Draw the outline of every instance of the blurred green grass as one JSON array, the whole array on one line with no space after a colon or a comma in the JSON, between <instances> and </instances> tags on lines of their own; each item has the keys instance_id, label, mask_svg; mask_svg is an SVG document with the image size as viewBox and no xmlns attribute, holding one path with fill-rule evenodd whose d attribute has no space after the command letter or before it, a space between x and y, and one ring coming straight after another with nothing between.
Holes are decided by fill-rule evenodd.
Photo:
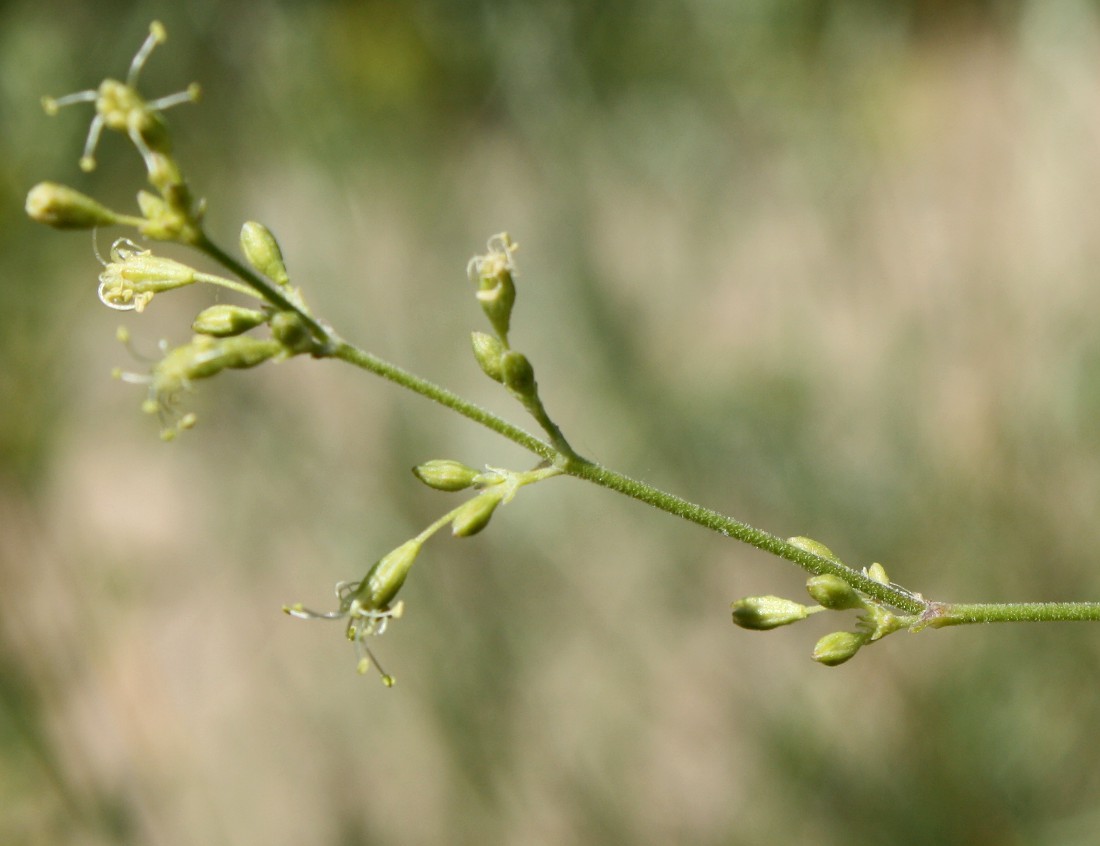
<instances>
[{"instance_id":1,"label":"blurred green grass","mask_svg":"<svg viewBox=\"0 0 1100 846\"><path fill-rule=\"evenodd\" d=\"M1090 844L1100 790L1092 758L1098 635L1092 626L990 627L892 637L831 672L808 661L822 620L760 636L731 628L728 601L752 593L800 594L803 577L788 565L566 479L525 492L478 538L429 545L405 588L410 613L377 646L398 687L358 678L338 629L286 620L281 603L326 604L332 582L357 575L445 507L445 497L417 486L407 468L430 457L524 465L517 450L416 398L332 364L297 361L212 381L194 399L201 425L172 446L161 445L133 390L107 378L129 355L111 340L119 318L96 304L90 238L35 229L21 214L28 187L55 178L125 207L140 184L136 156L117 136L104 139L95 175L76 169L88 114L41 115L37 100L122 75L151 18L163 18L170 40L150 61L142 88L152 96L201 81L205 102L168 116L196 192L210 200L210 231L232 246L241 220L259 218L280 234L293 278L346 336L523 422L465 354L468 331L482 325L462 270L490 234L507 228L522 245L515 340L535 363L548 406L582 452L780 534L810 534L856 565L881 560L896 580L932 596L961 600L1080 599L1098 596L1100 347L1097 342L1098 24L1096 3L705 3L205 3L7 3L0 7L0 306L0 648L0 843L166 843L855 843L905 832L907 843ZM162 297L129 326L141 345L184 338L198 298Z\"/></svg>"}]
</instances>

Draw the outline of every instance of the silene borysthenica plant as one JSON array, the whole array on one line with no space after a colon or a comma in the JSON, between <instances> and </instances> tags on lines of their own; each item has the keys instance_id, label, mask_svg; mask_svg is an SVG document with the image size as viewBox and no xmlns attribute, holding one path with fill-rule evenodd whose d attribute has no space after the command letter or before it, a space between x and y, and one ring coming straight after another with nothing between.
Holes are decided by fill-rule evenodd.
<instances>
[{"instance_id":1,"label":"silene borysthenica plant","mask_svg":"<svg viewBox=\"0 0 1100 846\"><path fill-rule=\"evenodd\" d=\"M173 348L162 343L163 357L145 373L115 372L121 380L146 387L142 409L160 421L162 439L171 440L197 421L182 405L197 383L228 369L246 369L300 355L338 360L388 379L486 427L531 452L538 462L522 471L491 467L479 471L454 460L429 460L412 471L427 486L446 492L472 491L472 495L372 565L360 580L336 584L336 609L318 613L293 604L282 609L297 619L341 620L357 652L359 673L376 667L386 685L394 679L382 670L367 642L401 616L400 590L424 543L446 526L457 537L470 537L485 528L497 508L511 501L524 486L563 475L598 484L794 563L811 574L806 587L814 605L774 596L748 597L732 602L732 621L744 629L769 630L823 612L855 611L840 630L822 637L813 648L812 659L828 667L843 664L863 648L891 633L981 622L1100 620L1100 602L962 604L931 600L890 580L881 564L856 569L844 563L823 544L801 536L785 540L597 464L578 454L546 411L530 360L513 346L508 332L515 299L515 244L506 233L490 237L486 252L469 260L466 275L492 331L472 333L472 356L486 376L501 384L537 422L546 439L536 437L456 395L349 342L310 310L300 289L292 284L275 237L262 223L245 222L240 239L243 263L213 242L203 228L204 201L196 200L172 151L170 134L161 111L199 98L199 88L148 101L137 91L138 76L154 48L166 39L165 27L154 21L123 82L107 78L97 89L42 101L49 115L71 103L93 103L95 112L79 167L93 171L96 145L104 127L125 134L141 154L151 189L137 193L138 214L121 214L63 185L44 181L29 191L25 210L35 220L60 229L94 229L111 226L128 226L146 241L174 241L208 255L230 275L205 274L124 237L115 241L99 276L98 297L106 307L141 313L157 294L200 283L222 286L239 295L249 305L217 304L204 309L193 319L191 341Z\"/></svg>"}]
</instances>

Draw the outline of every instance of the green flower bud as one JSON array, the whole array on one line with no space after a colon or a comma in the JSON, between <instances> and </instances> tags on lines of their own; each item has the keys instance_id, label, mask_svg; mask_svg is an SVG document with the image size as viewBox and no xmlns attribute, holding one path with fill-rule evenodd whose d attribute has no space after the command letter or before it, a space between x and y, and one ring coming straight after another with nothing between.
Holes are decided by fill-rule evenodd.
<instances>
[{"instance_id":1,"label":"green flower bud","mask_svg":"<svg viewBox=\"0 0 1100 846\"><path fill-rule=\"evenodd\" d=\"M501 495L494 492L485 492L471 499L462 505L457 511L452 521L452 532L455 537L468 537L476 534L487 526L493 513L501 501Z\"/></svg>"},{"instance_id":2,"label":"green flower bud","mask_svg":"<svg viewBox=\"0 0 1100 846\"><path fill-rule=\"evenodd\" d=\"M797 602L772 595L745 598L732 603L732 617L735 624L743 628L753 630L768 630L793 623L806 618L813 610Z\"/></svg>"},{"instance_id":3,"label":"green flower bud","mask_svg":"<svg viewBox=\"0 0 1100 846\"><path fill-rule=\"evenodd\" d=\"M882 584L891 584L884 567L878 562L872 564L869 568L865 568L865 574L870 578Z\"/></svg>"},{"instance_id":4,"label":"green flower bud","mask_svg":"<svg viewBox=\"0 0 1100 846\"><path fill-rule=\"evenodd\" d=\"M468 266L468 275L477 288L476 295L499 338L506 343L510 324L510 318L515 299L515 289L513 276L514 266L512 255L518 247L506 232L489 238L486 254L472 259Z\"/></svg>"},{"instance_id":5,"label":"green flower bud","mask_svg":"<svg viewBox=\"0 0 1100 846\"><path fill-rule=\"evenodd\" d=\"M290 283L281 251L273 234L262 224L250 220L243 225L240 239L243 252L251 265L257 270L284 288Z\"/></svg>"},{"instance_id":6,"label":"green flower bud","mask_svg":"<svg viewBox=\"0 0 1100 846\"><path fill-rule=\"evenodd\" d=\"M845 662L855 655L867 640L867 635L862 633L839 631L827 635L821 638L815 646L812 655L813 660L826 666L837 666Z\"/></svg>"},{"instance_id":7,"label":"green flower bud","mask_svg":"<svg viewBox=\"0 0 1100 846\"><path fill-rule=\"evenodd\" d=\"M306 352L313 348L314 340L309 330L297 313L290 311L279 311L271 318L270 323L273 337L286 348L295 353L301 353Z\"/></svg>"},{"instance_id":8,"label":"green flower bud","mask_svg":"<svg viewBox=\"0 0 1100 846\"><path fill-rule=\"evenodd\" d=\"M826 574L811 577L807 582L807 590L811 597L825 608L832 610L841 610L865 607L862 599L858 593L840 577L834 575Z\"/></svg>"},{"instance_id":9,"label":"green flower bud","mask_svg":"<svg viewBox=\"0 0 1100 846\"><path fill-rule=\"evenodd\" d=\"M408 573L420 550L423 542L414 538L406 542L389 553L372 566L353 596L365 609L379 610L388 608L392 601L403 585Z\"/></svg>"},{"instance_id":10,"label":"green flower bud","mask_svg":"<svg viewBox=\"0 0 1100 846\"><path fill-rule=\"evenodd\" d=\"M120 216L89 197L66 186L50 182L42 182L32 188L26 198L25 210L31 219L58 229L89 229L101 226L108 226L121 222Z\"/></svg>"},{"instance_id":11,"label":"green flower bud","mask_svg":"<svg viewBox=\"0 0 1100 846\"><path fill-rule=\"evenodd\" d=\"M510 391L519 396L530 396L535 393L536 385L533 368L528 359L521 353L509 349L502 357L502 367L503 383Z\"/></svg>"},{"instance_id":12,"label":"green flower bud","mask_svg":"<svg viewBox=\"0 0 1100 846\"><path fill-rule=\"evenodd\" d=\"M482 332L473 332L471 337L474 356L484 373L495 381L503 383L504 379L502 361L505 351L504 345L497 338Z\"/></svg>"},{"instance_id":13,"label":"green flower bud","mask_svg":"<svg viewBox=\"0 0 1100 846\"><path fill-rule=\"evenodd\" d=\"M222 338L215 338L205 335L195 335L190 343L170 350L153 369L151 380L151 399L157 401L155 405L165 405L160 400L176 395L188 387L188 382L212 377L225 369L249 369L283 352L282 346L277 341L254 338L246 336Z\"/></svg>"},{"instance_id":14,"label":"green flower bud","mask_svg":"<svg viewBox=\"0 0 1100 846\"><path fill-rule=\"evenodd\" d=\"M786 539L789 544L810 553L833 561L837 563L842 563L838 557L825 545L808 537L796 536Z\"/></svg>"},{"instance_id":15,"label":"green flower bud","mask_svg":"<svg viewBox=\"0 0 1100 846\"><path fill-rule=\"evenodd\" d=\"M457 461L440 459L428 461L413 468L412 472L421 481L428 486L441 491L453 492L463 490L472 486L480 475L477 471Z\"/></svg>"},{"instance_id":16,"label":"green flower bud","mask_svg":"<svg viewBox=\"0 0 1100 846\"><path fill-rule=\"evenodd\" d=\"M268 315L261 311L228 304L222 304L209 307L200 312L192 323L193 331L200 334L218 337L227 337L240 335L268 321Z\"/></svg>"},{"instance_id":17,"label":"green flower bud","mask_svg":"<svg viewBox=\"0 0 1100 846\"><path fill-rule=\"evenodd\" d=\"M144 190L140 190L137 196L138 204L143 216L148 220L153 220L172 213L167 203L161 197Z\"/></svg>"}]
</instances>

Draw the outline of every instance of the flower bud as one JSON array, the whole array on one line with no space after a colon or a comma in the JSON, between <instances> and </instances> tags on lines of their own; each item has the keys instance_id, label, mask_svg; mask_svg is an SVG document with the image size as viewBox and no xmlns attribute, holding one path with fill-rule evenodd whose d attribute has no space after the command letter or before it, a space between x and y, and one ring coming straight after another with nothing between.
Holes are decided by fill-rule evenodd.
<instances>
[{"instance_id":1,"label":"flower bud","mask_svg":"<svg viewBox=\"0 0 1100 846\"><path fill-rule=\"evenodd\" d=\"M458 509L452 521L452 534L456 537L468 537L476 534L487 526L493 513L501 501L501 495L495 492L485 492L469 500Z\"/></svg>"},{"instance_id":2,"label":"flower bud","mask_svg":"<svg viewBox=\"0 0 1100 846\"><path fill-rule=\"evenodd\" d=\"M221 304L206 308L198 314L192 324L193 331L200 334L218 337L227 337L240 335L268 321L268 315L261 311L228 304Z\"/></svg>"},{"instance_id":3,"label":"flower bud","mask_svg":"<svg viewBox=\"0 0 1100 846\"><path fill-rule=\"evenodd\" d=\"M732 617L735 624L743 628L753 630L768 630L793 623L806 618L812 612L805 605L773 595L744 598L732 603Z\"/></svg>"},{"instance_id":4,"label":"flower bud","mask_svg":"<svg viewBox=\"0 0 1100 846\"><path fill-rule=\"evenodd\" d=\"M441 491L453 492L462 490L472 486L480 474L475 470L457 461L440 459L428 461L413 468L412 472L421 481L428 486Z\"/></svg>"},{"instance_id":5,"label":"flower bud","mask_svg":"<svg viewBox=\"0 0 1100 846\"><path fill-rule=\"evenodd\" d=\"M474 356L484 373L495 381L503 383L504 379L502 364L502 359L506 349L498 338L481 332L473 332L471 337Z\"/></svg>"},{"instance_id":6,"label":"flower bud","mask_svg":"<svg viewBox=\"0 0 1100 846\"><path fill-rule=\"evenodd\" d=\"M85 229L113 225L120 222L120 216L89 197L66 186L50 182L42 182L32 188L26 198L25 210L34 221L60 229Z\"/></svg>"},{"instance_id":7,"label":"flower bud","mask_svg":"<svg viewBox=\"0 0 1100 846\"><path fill-rule=\"evenodd\" d=\"M820 557L828 559L837 563L842 563L838 557L825 545L808 537L796 536L787 539L787 542L793 546Z\"/></svg>"},{"instance_id":8,"label":"flower bud","mask_svg":"<svg viewBox=\"0 0 1100 846\"><path fill-rule=\"evenodd\" d=\"M286 348L296 353L306 352L313 347L313 339L308 329L298 314L291 311L279 311L271 318L270 323L273 337Z\"/></svg>"},{"instance_id":9,"label":"flower bud","mask_svg":"<svg viewBox=\"0 0 1100 846\"><path fill-rule=\"evenodd\" d=\"M511 255L518 247L506 232L489 238L486 254L472 259L468 267L468 275L477 287L476 295L499 338L506 343L510 324L510 318L515 299L515 289L513 276L514 266Z\"/></svg>"},{"instance_id":10,"label":"flower bud","mask_svg":"<svg viewBox=\"0 0 1100 846\"><path fill-rule=\"evenodd\" d=\"M832 610L841 610L865 607L862 599L858 593L840 577L828 574L811 577L807 582L807 590L811 597L825 608Z\"/></svg>"},{"instance_id":11,"label":"flower bud","mask_svg":"<svg viewBox=\"0 0 1100 846\"><path fill-rule=\"evenodd\" d=\"M257 270L284 288L290 283L281 251L273 234L264 225L251 220L243 225L240 240L243 252L251 265Z\"/></svg>"},{"instance_id":12,"label":"flower bud","mask_svg":"<svg viewBox=\"0 0 1100 846\"><path fill-rule=\"evenodd\" d=\"M533 368L526 356L513 350L506 351L501 359L502 367L503 383L513 393L520 396L530 396L534 394L536 385Z\"/></svg>"},{"instance_id":13,"label":"flower bud","mask_svg":"<svg viewBox=\"0 0 1100 846\"><path fill-rule=\"evenodd\" d=\"M355 593L355 597L366 609L375 610L387 608L403 585L407 575L421 548L423 542L414 538L394 549L373 565Z\"/></svg>"},{"instance_id":14,"label":"flower bud","mask_svg":"<svg viewBox=\"0 0 1100 846\"><path fill-rule=\"evenodd\" d=\"M845 662L855 655L867 640L867 635L862 633L840 631L826 635L819 640L815 646L812 655L813 660L826 666L837 666Z\"/></svg>"},{"instance_id":15,"label":"flower bud","mask_svg":"<svg viewBox=\"0 0 1100 846\"><path fill-rule=\"evenodd\" d=\"M865 568L865 574L870 578L882 584L891 584L884 567L878 562L872 564L869 568Z\"/></svg>"}]
</instances>

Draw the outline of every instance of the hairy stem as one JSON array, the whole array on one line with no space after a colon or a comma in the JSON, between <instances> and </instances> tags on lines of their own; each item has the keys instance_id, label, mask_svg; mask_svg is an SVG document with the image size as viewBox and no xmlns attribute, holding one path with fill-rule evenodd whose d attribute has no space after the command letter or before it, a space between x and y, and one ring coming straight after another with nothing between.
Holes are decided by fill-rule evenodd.
<instances>
[{"instance_id":1,"label":"hairy stem","mask_svg":"<svg viewBox=\"0 0 1100 846\"><path fill-rule=\"evenodd\" d=\"M1046 603L976 603L972 604L956 603L929 603L930 609L924 614L928 625L935 627L968 624L1002 622L1067 622L1100 620L1100 602L1050 602Z\"/></svg>"},{"instance_id":2,"label":"hairy stem","mask_svg":"<svg viewBox=\"0 0 1100 846\"><path fill-rule=\"evenodd\" d=\"M548 443L450 391L343 340L286 297L278 287L233 258L203 235L195 246L240 277L277 308L297 313L322 346L316 355L335 358L372 373L431 400L499 434L560 469L565 474L594 483L784 559L815 575L831 574L875 600L907 614L917 615L917 628L992 622L1100 621L1100 602L954 604L930 601L893 583L882 583L838 561L811 552L733 518L607 468L576 454L561 436L562 448ZM551 434L559 430L551 422Z\"/></svg>"}]
</instances>

